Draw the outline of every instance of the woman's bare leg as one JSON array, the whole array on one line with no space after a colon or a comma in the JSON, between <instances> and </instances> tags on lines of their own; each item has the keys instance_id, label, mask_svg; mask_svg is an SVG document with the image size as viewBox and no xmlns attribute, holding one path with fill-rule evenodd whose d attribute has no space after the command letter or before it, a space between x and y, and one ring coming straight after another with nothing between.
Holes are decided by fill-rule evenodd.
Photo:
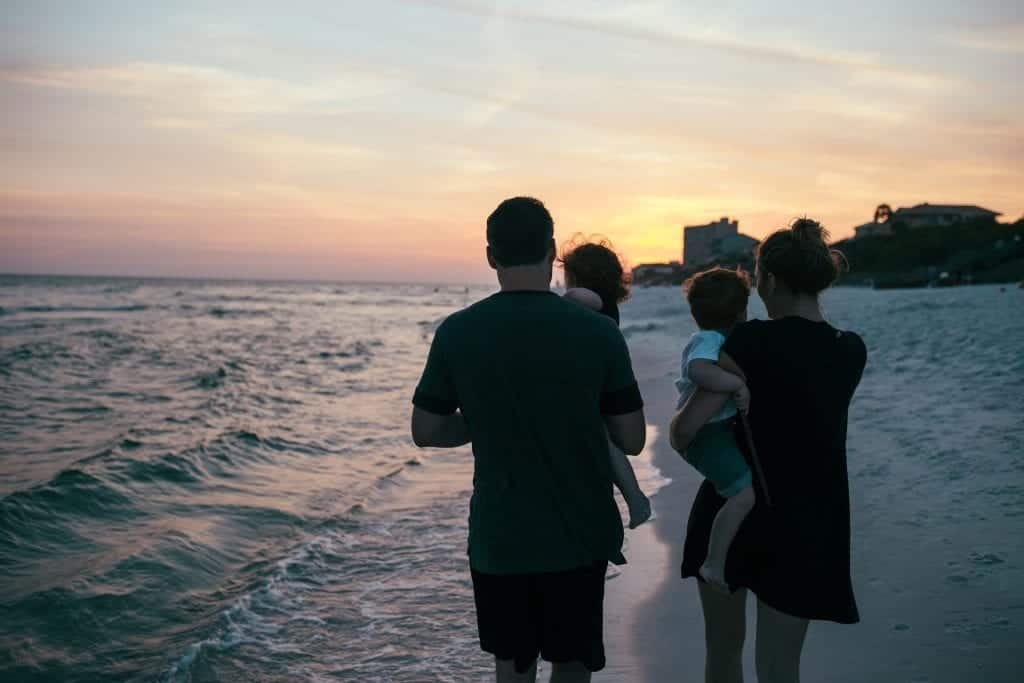
<instances>
[{"instance_id":1,"label":"woman's bare leg","mask_svg":"<svg viewBox=\"0 0 1024 683\"><path fill-rule=\"evenodd\" d=\"M590 683L592 673L580 662L569 662L567 663L553 663L550 683Z\"/></svg>"},{"instance_id":2,"label":"woman's bare leg","mask_svg":"<svg viewBox=\"0 0 1024 683\"><path fill-rule=\"evenodd\" d=\"M746 589L741 589L728 595L703 582L697 582L704 617L706 646L705 683L743 683L742 659L746 622Z\"/></svg>"},{"instance_id":3,"label":"woman's bare leg","mask_svg":"<svg viewBox=\"0 0 1024 683\"><path fill-rule=\"evenodd\" d=\"M535 683L537 671L537 661L535 660L527 671L521 674L515 671L515 660L502 660L496 658L496 679L497 683Z\"/></svg>"},{"instance_id":4,"label":"woman's bare leg","mask_svg":"<svg viewBox=\"0 0 1024 683\"><path fill-rule=\"evenodd\" d=\"M758 601L755 661L758 683L799 683L800 658L808 626L808 620L786 614Z\"/></svg>"}]
</instances>

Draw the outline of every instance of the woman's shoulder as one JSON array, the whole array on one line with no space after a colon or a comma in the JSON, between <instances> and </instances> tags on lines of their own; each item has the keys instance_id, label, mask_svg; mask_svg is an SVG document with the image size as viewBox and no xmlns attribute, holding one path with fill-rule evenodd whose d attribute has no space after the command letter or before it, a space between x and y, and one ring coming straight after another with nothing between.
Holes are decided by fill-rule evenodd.
<instances>
[{"instance_id":1,"label":"woman's shoulder","mask_svg":"<svg viewBox=\"0 0 1024 683\"><path fill-rule=\"evenodd\" d=\"M840 349L849 357L851 364L858 365L862 368L866 364L867 350L866 344L858 333L846 330L836 330L836 338Z\"/></svg>"},{"instance_id":2,"label":"woman's shoulder","mask_svg":"<svg viewBox=\"0 0 1024 683\"><path fill-rule=\"evenodd\" d=\"M771 322L759 319L752 319L735 325L726 335L725 339L732 344L740 343L750 339L756 339L772 333Z\"/></svg>"},{"instance_id":3,"label":"woman's shoulder","mask_svg":"<svg viewBox=\"0 0 1024 683\"><path fill-rule=\"evenodd\" d=\"M760 332L766 330L772 321L759 319L754 318L737 324L729 331L729 337L737 333L742 334L751 334Z\"/></svg>"},{"instance_id":4,"label":"woman's shoulder","mask_svg":"<svg viewBox=\"0 0 1024 683\"><path fill-rule=\"evenodd\" d=\"M770 332L767 321L755 319L738 324L731 329L725 339L722 350L745 370L758 363L766 337Z\"/></svg>"}]
</instances>

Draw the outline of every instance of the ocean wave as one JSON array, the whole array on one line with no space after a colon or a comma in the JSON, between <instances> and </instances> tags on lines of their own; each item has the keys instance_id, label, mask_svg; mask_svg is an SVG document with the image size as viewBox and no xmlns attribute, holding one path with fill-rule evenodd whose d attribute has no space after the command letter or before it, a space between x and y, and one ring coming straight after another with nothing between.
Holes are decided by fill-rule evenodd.
<instances>
[{"instance_id":1,"label":"ocean wave","mask_svg":"<svg viewBox=\"0 0 1024 683\"><path fill-rule=\"evenodd\" d=\"M892 307L886 309L886 316L901 315L916 313L934 314L941 310L960 309L971 308L975 302L954 300L938 300L930 298L923 300L915 301Z\"/></svg>"},{"instance_id":2,"label":"ocean wave","mask_svg":"<svg viewBox=\"0 0 1024 683\"><path fill-rule=\"evenodd\" d=\"M624 337L628 339L634 335L654 332L663 330L669 327L664 323L651 321L651 322L623 325L621 331Z\"/></svg>"},{"instance_id":3,"label":"ocean wave","mask_svg":"<svg viewBox=\"0 0 1024 683\"><path fill-rule=\"evenodd\" d=\"M33 360L48 361L58 358L66 358L72 355L70 349L65 344L48 339L26 342L0 350L0 366L8 365Z\"/></svg>"},{"instance_id":4,"label":"ocean wave","mask_svg":"<svg viewBox=\"0 0 1024 683\"><path fill-rule=\"evenodd\" d=\"M55 515L67 514L76 518L84 516L99 517L121 517L135 507L132 499L111 483L80 468L70 467L60 471L48 482L8 494L0 502L4 511L3 522L6 531L13 531L7 525L12 523L27 524L33 520L50 519Z\"/></svg>"},{"instance_id":5,"label":"ocean wave","mask_svg":"<svg viewBox=\"0 0 1024 683\"><path fill-rule=\"evenodd\" d=\"M273 315L272 311L257 309L229 308L215 306L207 309L207 314L216 318L239 318L262 317L269 317Z\"/></svg>"},{"instance_id":6,"label":"ocean wave","mask_svg":"<svg viewBox=\"0 0 1024 683\"><path fill-rule=\"evenodd\" d=\"M186 650L160 679L164 683L193 680L192 671L209 654L233 649L245 644L252 644L262 651L289 652L309 659L315 656L309 647L327 636L330 621L337 620L338 616L326 613L324 607L304 600L305 594L325 584L331 566L345 560L340 551L337 534L325 534L317 537L301 546L294 552L276 563L271 574L254 588L237 599L219 614L220 623L215 633L188 646Z\"/></svg>"},{"instance_id":7,"label":"ocean wave","mask_svg":"<svg viewBox=\"0 0 1024 683\"><path fill-rule=\"evenodd\" d=\"M234 303L262 303L279 302L283 300L278 297L234 294L236 295L220 294L215 295L203 296L196 296L192 297L194 301L203 302Z\"/></svg>"},{"instance_id":8,"label":"ocean wave","mask_svg":"<svg viewBox=\"0 0 1024 683\"><path fill-rule=\"evenodd\" d=\"M130 304L117 306L83 306L67 305L61 306L39 305L27 305L11 309L10 314L25 313L36 313L40 314L51 313L116 313L139 312L150 310L151 306L146 304Z\"/></svg>"},{"instance_id":9,"label":"ocean wave","mask_svg":"<svg viewBox=\"0 0 1024 683\"><path fill-rule=\"evenodd\" d=\"M208 480L210 475L201 460L202 453L199 449L177 453L169 453L145 460L130 460L122 464L116 478L127 486L134 488L147 484L189 486Z\"/></svg>"},{"instance_id":10,"label":"ocean wave","mask_svg":"<svg viewBox=\"0 0 1024 683\"><path fill-rule=\"evenodd\" d=\"M194 382L197 387L203 389L214 389L223 385L228 375L225 367L219 367L214 370L203 372L194 377Z\"/></svg>"},{"instance_id":11,"label":"ocean wave","mask_svg":"<svg viewBox=\"0 0 1024 683\"><path fill-rule=\"evenodd\" d=\"M374 349L383 346L383 342L378 339L373 339L369 340L360 340L353 343L342 350L338 351L322 351L317 354L320 358L368 358L374 356Z\"/></svg>"}]
</instances>

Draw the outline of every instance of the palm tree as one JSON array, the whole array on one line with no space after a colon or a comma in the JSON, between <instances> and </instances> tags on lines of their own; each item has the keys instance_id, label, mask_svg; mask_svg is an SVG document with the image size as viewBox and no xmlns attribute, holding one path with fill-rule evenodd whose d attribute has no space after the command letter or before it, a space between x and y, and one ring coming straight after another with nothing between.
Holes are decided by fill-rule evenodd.
<instances>
[{"instance_id":1,"label":"palm tree","mask_svg":"<svg viewBox=\"0 0 1024 683\"><path fill-rule=\"evenodd\" d=\"M892 218L893 212L891 208L888 204L880 204L876 209L874 216L874 222L882 224L887 223Z\"/></svg>"}]
</instances>

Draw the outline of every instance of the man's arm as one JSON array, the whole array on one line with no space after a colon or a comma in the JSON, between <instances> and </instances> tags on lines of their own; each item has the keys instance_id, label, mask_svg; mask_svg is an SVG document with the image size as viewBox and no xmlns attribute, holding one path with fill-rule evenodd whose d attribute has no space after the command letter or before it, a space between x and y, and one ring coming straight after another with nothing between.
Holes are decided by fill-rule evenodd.
<instances>
[{"instance_id":1,"label":"man's arm","mask_svg":"<svg viewBox=\"0 0 1024 683\"><path fill-rule=\"evenodd\" d=\"M454 376L449 362L448 343L448 319L437 330L431 344L426 363L413 397L414 408L411 420L411 432L414 443L420 447L431 447L450 448L460 446L471 441L470 434L461 411Z\"/></svg>"},{"instance_id":2,"label":"man's arm","mask_svg":"<svg viewBox=\"0 0 1024 683\"><path fill-rule=\"evenodd\" d=\"M600 411L612 442L628 455L637 455L643 450L646 440L646 422L643 410L643 400L632 367L628 346L620 331L608 321L600 327L607 333L607 366L600 399Z\"/></svg>"},{"instance_id":3,"label":"man's arm","mask_svg":"<svg viewBox=\"0 0 1024 683\"><path fill-rule=\"evenodd\" d=\"M445 415L433 413L418 406L414 406L411 423L411 430L414 443L419 447L455 448L470 442L471 438L464 419L460 411Z\"/></svg>"},{"instance_id":4,"label":"man's arm","mask_svg":"<svg viewBox=\"0 0 1024 683\"><path fill-rule=\"evenodd\" d=\"M674 450L680 453L685 452L699 430L703 426L720 411L730 396L724 393L717 393L699 389L692 395L684 406L675 416L671 422L669 432L670 444Z\"/></svg>"},{"instance_id":5,"label":"man's arm","mask_svg":"<svg viewBox=\"0 0 1024 683\"><path fill-rule=\"evenodd\" d=\"M604 418L611 440L625 453L629 455L638 455L644 449L646 440L646 422L643 409L639 409L625 414L605 414Z\"/></svg>"}]
</instances>

